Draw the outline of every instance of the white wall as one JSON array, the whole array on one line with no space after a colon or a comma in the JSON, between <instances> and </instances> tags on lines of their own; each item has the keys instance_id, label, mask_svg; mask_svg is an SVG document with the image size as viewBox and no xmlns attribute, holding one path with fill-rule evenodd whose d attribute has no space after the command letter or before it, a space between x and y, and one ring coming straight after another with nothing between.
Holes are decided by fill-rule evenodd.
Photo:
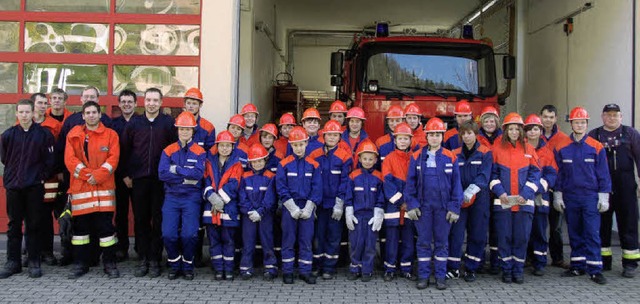
<instances>
[{"instance_id":1,"label":"white wall","mask_svg":"<svg viewBox=\"0 0 640 304\"><path fill-rule=\"evenodd\" d=\"M345 47L331 47L299 46L294 49L294 61L295 65L294 78L296 84L303 90L332 91L335 89L330 84L331 75L330 74L330 63L331 53Z\"/></svg>"},{"instance_id":2,"label":"white wall","mask_svg":"<svg viewBox=\"0 0 640 304\"><path fill-rule=\"evenodd\" d=\"M528 0L527 5L528 13L526 26L525 49L525 66L519 68L519 77L524 77L522 97L520 107L522 114L537 112L545 104L550 103L557 106L562 117L574 106L585 106L592 118L590 127L595 127L601 124L600 115L603 105L612 102L618 103L623 110L623 121L630 123L631 114L632 68L632 19L634 11L631 0L603 1L595 1L595 7L574 17L574 32L567 38L563 31L562 24L551 25L535 33L532 32L557 19L581 7L585 1L573 0L564 1L546 0ZM561 125L566 132L570 129L564 121ZM565 92L568 92L568 102L565 102ZM567 83L566 74L567 64L569 77ZM570 53L567 59L567 45Z\"/></svg>"}]
</instances>

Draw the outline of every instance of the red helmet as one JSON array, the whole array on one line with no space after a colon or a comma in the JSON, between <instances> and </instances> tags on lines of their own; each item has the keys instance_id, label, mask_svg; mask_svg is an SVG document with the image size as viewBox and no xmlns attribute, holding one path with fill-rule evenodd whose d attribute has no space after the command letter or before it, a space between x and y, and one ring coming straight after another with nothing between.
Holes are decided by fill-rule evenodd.
<instances>
[{"instance_id":1,"label":"red helmet","mask_svg":"<svg viewBox=\"0 0 640 304\"><path fill-rule=\"evenodd\" d=\"M320 121L321 117L319 111L315 108L309 108L304 111L301 121L303 121L306 119L313 119L311 118L319 119Z\"/></svg>"},{"instance_id":2,"label":"red helmet","mask_svg":"<svg viewBox=\"0 0 640 304\"><path fill-rule=\"evenodd\" d=\"M196 126L196 120L193 114L187 111L184 111L178 115L175 121L175 126L178 127L184 127L195 128Z\"/></svg>"},{"instance_id":3,"label":"red helmet","mask_svg":"<svg viewBox=\"0 0 640 304\"><path fill-rule=\"evenodd\" d=\"M386 116L387 119L392 118L403 118L405 117L403 111L403 110L400 106L396 105L391 105L387 111Z\"/></svg>"},{"instance_id":4,"label":"red helmet","mask_svg":"<svg viewBox=\"0 0 640 304\"><path fill-rule=\"evenodd\" d=\"M267 157L268 153L264 146L260 144L257 143L252 145L249 149L248 154L248 161L254 161L262 159Z\"/></svg>"},{"instance_id":5,"label":"red helmet","mask_svg":"<svg viewBox=\"0 0 640 304\"><path fill-rule=\"evenodd\" d=\"M308 140L309 137L306 131L303 127L299 126L295 126L291 131L289 134L288 142L291 143L303 141Z\"/></svg>"},{"instance_id":6,"label":"red helmet","mask_svg":"<svg viewBox=\"0 0 640 304\"><path fill-rule=\"evenodd\" d=\"M326 122L323 129L322 130L323 134L335 133L340 134L342 133L341 127L342 127L340 123L338 121L334 120L330 120Z\"/></svg>"},{"instance_id":7,"label":"red helmet","mask_svg":"<svg viewBox=\"0 0 640 304\"><path fill-rule=\"evenodd\" d=\"M420 108L417 104L413 103L410 103L405 107L404 112L405 116L408 115L415 115L422 116L422 112Z\"/></svg>"},{"instance_id":8,"label":"red helmet","mask_svg":"<svg viewBox=\"0 0 640 304\"><path fill-rule=\"evenodd\" d=\"M471 107L469 103L468 102L463 100L458 102L457 103L454 110L454 115L471 115L472 113Z\"/></svg>"},{"instance_id":9,"label":"red helmet","mask_svg":"<svg viewBox=\"0 0 640 304\"><path fill-rule=\"evenodd\" d=\"M424 130L427 133L446 132L446 127L444 123L440 118L434 117L433 116L426 124Z\"/></svg>"},{"instance_id":10,"label":"red helmet","mask_svg":"<svg viewBox=\"0 0 640 304\"><path fill-rule=\"evenodd\" d=\"M348 119L351 118L357 118L362 120L366 120L365 114L363 109L359 107L352 107L352 108L348 110L346 118Z\"/></svg>"},{"instance_id":11,"label":"red helmet","mask_svg":"<svg viewBox=\"0 0 640 304\"><path fill-rule=\"evenodd\" d=\"M406 123L403 122L403 123L398 124L395 128L394 132L394 136L403 135L413 136L413 131L410 126Z\"/></svg>"},{"instance_id":12,"label":"red helmet","mask_svg":"<svg viewBox=\"0 0 640 304\"><path fill-rule=\"evenodd\" d=\"M240 113L242 115L244 115L248 113L255 113L257 116L259 113L256 106L254 104L250 103L243 106Z\"/></svg>"},{"instance_id":13,"label":"red helmet","mask_svg":"<svg viewBox=\"0 0 640 304\"><path fill-rule=\"evenodd\" d=\"M506 125L511 124L515 124L524 125L524 123L521 116L517 113L514 112L507 114L503 122L502 127L504 128Z\"/></svg>"},{"instance_id":14,"label":"red helmet","mask_svg":"<svg viewBox=\"0 0 640 304\"><path fill-rule=\"evenodd\" d=\"M243 116L239 114L236 114L231 117L228 123L228 125L235 125L240 127L240 128L244 129L246 128L246 124L245 120Z\"/></svg>"},{"instance_id":15,"label":"red helmet","mask_svg":"<svg viewBox=\"0 0 640 304\"><path fill-rule=\"evenodd\" d=\"M499 117L498 111L492 106L488 106L483 108L480 116L482 117L487 114L492 114L498 117Z\"/></svg>"},{"instance_id":16,"label":"red helmet","mask_svg":"<svg viewBox=\"0 0 640 304\"><path fill-rule=\"evenodd\" d=\"M360 155L361 153L368 152L374 153L377 155L379 155L376 145L369 139L368 138L366 139L360 143L356 151L356 155Z\"/></svg>"},{"instance_id":17,"label":"red helmet","mask_svg":"<svg viewBox=\"0 0 640 304\"><path fill-rule=\"evenodd\" d=\"M225 130L221 132L217 135L215 143L217 144L220 143L230 143L235 144L235 139L231 132Z\"/></svg>"},{"instance_id":18,"label":"red helmet","mask_svg":"<svg viewBox=\"0 0 640 304\"><path fill-rule=\"evenodd\" d=\"M535 114L531 114L525 119L524 124L524 126L535 125L542 126L542 122L539 116Z\"/></svg>"},{"instance_id":19,"label":"red helmet","mask_svg":"<svg viewBox=\"0 0 640 304\"><path fill-rule=\"evenodd\" d=\"M296 125L296 121L295 118L292 113L285 113L280 117L279 122L279 126L286 125Z\"/></svg>"},{"instance_id":20,"label":"red helmet","mask_svg":"<svg viewBox=\"0 0 640 304\"><path fill-rule=\"evenodd\" d=\"M192 99L199 100L197 101L203 102L203 95L201 91L197 88L193 87L193 88L188 89L185 94L184 98L187 99L187 98Z\"/></svg>"},{"instance_id":21,"label":"red helmet","mask_svg":"<svg viewBox=\"0 0 640 304\"><path fill-rule=\"evenodd\" d=\"M272 123L268 123L268 124L263 125L261 129L258 131L268 133L272 135L273 135L276 139L278 135L278 131L276 125Z\"/></svg>"},{"instance_id":22,"label":"red helmet","mask_svg":"<svg viewBox=\"0 0 640 304\"><path fill-rule=\"evenodd\" d=\"M581 119L586 119L586 120L590 119L588 112L582 107L576 107L572 109L569 116L569 121Z\"/></svg>"},{"instance_id":23,"label":"red helmet","mask_svg":"<svg viewBox=\"0 0 640 304\"><path fill-rule=\"evenodd\" d=\"M329 113L347 113L347 108L345 104L340 100L335 100L331 105L329 109Z\"/></svg>"}]
</instances>

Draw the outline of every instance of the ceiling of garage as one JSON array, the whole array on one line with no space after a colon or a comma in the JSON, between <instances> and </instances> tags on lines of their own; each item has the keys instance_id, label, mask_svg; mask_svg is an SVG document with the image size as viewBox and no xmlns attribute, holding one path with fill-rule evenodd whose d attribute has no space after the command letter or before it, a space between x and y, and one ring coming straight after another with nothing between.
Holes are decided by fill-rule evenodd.
<instances>
[{"instance_id":1,"label":"ceiling of garage","mask_svg":"<svg viewBox=\"0 0 640 304\"><path fill-rule=\"evenodd\" d=\"M349 0L276 0L277 16L279 22L285 29L360 30L366 26L373 25L375 21L385 20L398 25L392 31L401 30L405 28L415 28L421 32L434 32L438 29L447 29L485 2L485 0Z\"/></svg>"}]
</instances>

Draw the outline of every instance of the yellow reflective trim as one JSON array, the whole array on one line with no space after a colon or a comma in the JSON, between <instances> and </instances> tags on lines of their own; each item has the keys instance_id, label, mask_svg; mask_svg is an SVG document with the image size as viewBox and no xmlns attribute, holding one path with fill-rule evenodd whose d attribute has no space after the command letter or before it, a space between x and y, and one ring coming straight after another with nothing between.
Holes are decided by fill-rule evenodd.
<instances>
[{"instance_id":1,"label":"yellow reflective trim","mask_svg":"<svg viewBox=\"0 0 640 304\"><path fill-rule=\"evenodd\" d=\"M623 259L632 260L636 260L640 259L640 253L637 253L633 254L623 254L622 257Z\"/></svg>"},{"instance_id":2,"label":"yellow reflective trim","mask_svg":"<svg viewBox=\"0 0 640 304\"><path fill-rule=\"evenodd\" d=\"M90 239L89 235L85 235L79 236L74 235L73 237L72 235L72 239L71 241L72 245L85 245L90 243Z\"/></svg>"},{"instance_id":3,"label":"yellow reflective trim","mask_svg":"<svg viewBox=\"0 0 640 304\"><path fill-rule=\"evenodd\" d=\"M610 247L602 247L601 250L601 256L612 256L612 251Z\"/></svg>"},{"instance_id":4,"label":"yellow reflective trim","mask_svg":"<svg viewBox=\"0 0 640 304\"><path fill-rule=\"evenodd\" d=\"M110 237L100 238L100 239L99 243L100 247L109 247L116 244L118 241L116 237L114 236L108 236Z\"/></svg>"}]
</instances>

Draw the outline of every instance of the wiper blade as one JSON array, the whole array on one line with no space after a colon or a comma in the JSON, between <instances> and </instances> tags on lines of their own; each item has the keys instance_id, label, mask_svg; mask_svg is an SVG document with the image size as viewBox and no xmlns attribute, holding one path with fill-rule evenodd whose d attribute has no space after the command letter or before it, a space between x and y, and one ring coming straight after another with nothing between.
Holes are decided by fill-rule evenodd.
<instances>
[{"instance_id":1,"label":"wiper blade","mask_svg":"<svg viewBox=\"0 0 640 304\"><path fill-rule=\"evenodd\" d=\"M468 91L460 89L446 88L439 88L436 90L441 91L452 92L456 93L460 93L466 95L472 96L479 99L484 100L485 98L484 96Z\"/></svg>"},{"instance_id":2,"label":"wiper blade","mask_svg":"<svg viewBox=\"0 0 640 304\"><path fill-rule=\"evenodd\" d=\"M437 92L436 90L430 88L411 86L399 86L402 88L413 89L426 92L430 94L432 94L438 96L442 98L446 98L446 96L442 94Z\"/></svg>"},{"instance_id":3,"label":"wiper blade","mask_svg":"<svg viewBox=\"0 0 640 304\"><path fill-rule=\"evenodd\" d=\"M390 91L397 94L401 96L406 96L410 98L414 98L414 96L410 94L404 92L400 90L386 87L380 87L377 89L382 90Z\"/></svg>"}]
</instances>

